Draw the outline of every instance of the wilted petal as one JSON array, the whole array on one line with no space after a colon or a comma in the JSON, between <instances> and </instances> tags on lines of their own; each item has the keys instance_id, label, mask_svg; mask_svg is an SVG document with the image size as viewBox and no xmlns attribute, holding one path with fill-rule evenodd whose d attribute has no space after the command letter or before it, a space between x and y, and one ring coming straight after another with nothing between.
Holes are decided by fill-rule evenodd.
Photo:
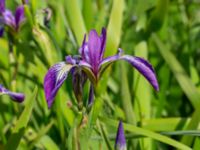
<instances>
[{"instance_id":1,"label":"wilted petal","mask_svg":"<svg viewBox=\"0 0 200 150\"><path fill-rule=\"evenodd\" d=\"M92 84L90 86L89 97L88 102L88 106L91 106L93 104L94 100L94 88Z\"/></svg>"},{"instance_id":2,"label":"wilted petal","mask_svg":"<svg viewBox=\"0 0 200 150\"><path fill-rule=\"evenodd\" d=\"M117 133L116 137L115 146L115 150L126 150L126 141L124 133L123 125L121 121L120 120Z\"/></svg>"},{"instance_id":3,"label":"wilted petal","mask_svg":"<svg viewBox=\"0 0 200 150\"><path fill-rule=\"evenodd\" d=\"M120 59L122 59L128 62L142 74L150 83L154 88L157 92L159 89L159 87L155 73L155 72L152 66L149 62L144 59L139 57L135 57L127 55L122 56Z\"/></svg>"},{"instance_id":4,"label":"wilted petal","mask_svg":"<svg viewBox=\"0 0 200 150\"><path fill-rule=\"evenodd\" d=\"M4 20L3 20L5 25L6 25L14 29L16 28L15 18L10 10L5 10L5 12L3 12L3 16Z\"/></svg>"},{"instance_id":5,"label":"wilted petal","mask_svg":"<svg viewBox=\"0 0 200 150\"><path fill-rule=\"evenodd\" d=\"M21 23L25 20L24 11L24 6L18 6L15 13L15 20L16 26L16 30L19 28Z\"/></svg>"},{"instance_id":6,"label":"wilted petal","mask_svg":"<svg viewBox=\"0 0 200 150\"><path fill-rule=\"evenodd\" d=\"M69 72L73 66L74 65L68 64L67 64L64 62L60 62L51 67L48 71L44 79L44 87L45 95L47 102L49 108L50 108L53 102L58 90L66 79L68 75Z\"/></svg>"},{"instance_id":7,"label":"wilted petal","mask_svg":"<svg viewBox=\"0 0 200 150\"><path fill-rule=\"evenodd\" d=\"M5 0L0 0L0 16L5 10Z\"/></svg>"},{"instance_id":8,"label":"wilted petal","mask_svg":"<svg viewBox=\"0 0 200 150\"><path fill-rule=\"evenodd\" d=\"M0 94L5 95L3 94L8 95L13 99L13 100L20 103L24 101L25 95L22 93L20 93L12 92L5 88L0 84Z\"/></svg>"}]
</instances>

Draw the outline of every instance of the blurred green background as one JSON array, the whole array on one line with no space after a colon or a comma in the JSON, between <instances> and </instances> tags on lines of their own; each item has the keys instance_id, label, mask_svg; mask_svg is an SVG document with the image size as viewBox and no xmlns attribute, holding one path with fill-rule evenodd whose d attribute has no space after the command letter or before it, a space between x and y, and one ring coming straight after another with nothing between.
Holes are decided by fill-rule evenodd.
<instances>
[{"instance_id":1,"label":"blurred green background","mask_svg":"<svg viewBox=\"0 0 200 150\"><path fill-rule=\"evenodd\" d=\"M83 149L90 150L113 149L119 119L123 120L126 135L127 149L145 150L190 149L200 150L199 126L200 118L200 35L200 1L196 0L56 0L29 0L29 4L25 5L26 21L17 36L13 53L9 52L7 33L0 40L0 83L11 90L25 93L27 99L21 104L14 103L8 96L0 96L0 149L17 149L21 150L42 149L52 150L63 149ZM95 29L100 33L102 26L107 28L107 37L106 56L116 54L118 47L122 48L126 54L142 57L148 60L155 69L160 87L160 91L156 93L144 78L127 63L119 62L110 67L103 77L100 85L101 101L93 110L93 114L97 114L98 118L91 124L94 115L85 115L77 110L77 104L72 89L71 78L67 80L59 91L52 109L48 109L43 90L43 79L49 67L58 62L64 60L66 55L77 55L85 33L87 34L91 29ZM23 3L19 0L12 1L6 0L6 7L14 11L17 6ZM88 96L88 82L84 90L84 101ZM80 119L83 127L77 132ZM89 137L88 129L92 131Z\"/></svg>"}]
</instances>

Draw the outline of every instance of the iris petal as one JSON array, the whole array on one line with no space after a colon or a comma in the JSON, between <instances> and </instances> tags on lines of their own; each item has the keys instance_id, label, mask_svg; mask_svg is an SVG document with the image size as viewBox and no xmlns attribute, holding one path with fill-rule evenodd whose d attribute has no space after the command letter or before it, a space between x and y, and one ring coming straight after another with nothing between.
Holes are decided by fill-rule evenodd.
<instances>
[{"instance_id":1,"label":"iris petal","mask_svg":"<svg viewBox=\"0 0 200 150\"><path fill-rule=\"evenodd\" d=\"M0 16L5 10L5 0L0 0Z\"/></svg>"},{"instance_id":2,"label":"iris petal","mask_svg":"<svg viewBox=\"0 0 200 150\"><path fill-rule=\"evenodd\" d=\"M5 12L3 12L4 24L14 29L16 28L15 18L10 10L5 10Z\"/></svg>"},{"instance_id":3,"label":"iris petal","mask_svg":"<svg viewBox=\"0 0 200 150\"><path fill-rule=\"evenodd\" d=\"M20 93L12 92L7 89L0 84L0 94L4 94L2 95L6 94L4 95L9 95L12 99L13 100L20 103L24 101L25 95L22 93Z\"/></svg>"},{"instance_id":4,"label":"iris petal","mask_svg":"<svg viewBox=\"0 0 200 150\"><path fill-rule=\"evenodd\" d=\"M149 62L142 58L138 57L136 57L128 55L120 55L121 52L116 55L108 57L103 60L100 65L100 74L102 74L107 67L114 62L118 60L124 60L128 62L135 68L146 78L156 91L160 90L159 89L159 86L157 80L154 69L153 68Z\"/></svg>"},{"instance_id":5,"label":"iris petal","mask_svg":"<svg viewBox=\"0 0 200 150\"><path fill-rule=\"evenodd\" d=\"M15 13L15 20L16 26L16 30L19 28L21 23L25 20L24 11L24 6L18 6Z\"/></svg>"},{"instance_id":6,"label":"iris petal","mask_svg":"<svg viewBox=\"0 0 200 150\"><path fill-rule=\"evenodd\" d=\"M126 141L124 133L123 125L121 121L120 120L118 127L118 128L115 144L115 149L118 150L126 150Z\"/></svg>"},{"instance_id":7,"label":"iris petal","mask_svg":"<svg viewBox=\"0 0 200 150\"><path fill-rule=\"evenodd\" d=\"M51 67L48 71L44 79L44 87L45 95L47 102L49 108L50 108L53 102L58 90L66 79L69 73L73 66L74 65L68 64L67 64L64 62L60 62Z\"/></svg>"},{"instance_id":8,"label":"iris petal","mask_svg":"<svg viewBox=\"0 0 200 150\"><path fill-rule=\"evenodd\" d=\"M89 54L90 59L90 63L92 67L94 72L97 73L97 71L100 59L98 58L100 58L101 46L101 41L100 37L99 37L97 32L95 30L91 30L89 34L88 42Z\"/></svg>"},{"instance_id":9,"label":"iris petal","mask_svg":"<svg viewBox=\"0 0 200 150\"><path fill-rule=\"evenodd\" d=\"M154 69L153 68L145 59L139 57L135 57L127 55L125 55L120 58L120 59L124 60L128 62L140 72L149 82L154 88L157 92L159 90L159 86L157 80Z\"/></svg>"}]
</instances>

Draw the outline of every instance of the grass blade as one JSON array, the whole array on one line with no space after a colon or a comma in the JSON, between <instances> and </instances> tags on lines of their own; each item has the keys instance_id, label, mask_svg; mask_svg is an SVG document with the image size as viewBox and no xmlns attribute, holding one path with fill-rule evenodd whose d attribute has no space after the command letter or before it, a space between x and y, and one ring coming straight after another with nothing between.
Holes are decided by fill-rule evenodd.
<instances>
[{"instance_id":1,"label":"grass blade","mask_svg":"<svg viewBox=\"0 0 200 150\"><path fill-rule=\"evenodd\" d=\"M117 51L118 46L120 42L121 31L123 19L124 2L123 0L114 0L113 3L110 18L107 29L107 45L106 49L107 49L105 53L106 56L109 56L116 53Z\"/></svg>"},{"instance_id":2,"label":"grass blade","mask_svg":"<svg viewBox=\"0 0 200 150\"><path fill-rule=\"evenodd\" d=\"M157 133L153 132L149 130L144 129L139 127L136 127L136 126L124 123L123 126L124 124L124 129L125 131L129 131L129 132L138 134L144 136L149 137L153 139L164 143L172 146L179 149L186 150L192 150L191 148L177 141L170 138ZM119 122L111 119L101 117L100 119L105 123L110 126L117 128L117 123Z\"/></svg>"},{"instance_id":3,"label":"grass blade","mask_svg":"<svg viewBox=\"0 0 200 150\"><path fill-rule=\"evenodd\" d=\"M39 88L35 87L33 94L27 103L24 110L19 118L19 119L16 124L16 125L13 130L12 134L9 139L6 145L5 144L5 149L8 150L13 150L17 149L18 146L22 137L23 136L28 123L32 112L33 106L34 108L34 103L37 96L38 89Z\"/></svg>"}]
</instances>

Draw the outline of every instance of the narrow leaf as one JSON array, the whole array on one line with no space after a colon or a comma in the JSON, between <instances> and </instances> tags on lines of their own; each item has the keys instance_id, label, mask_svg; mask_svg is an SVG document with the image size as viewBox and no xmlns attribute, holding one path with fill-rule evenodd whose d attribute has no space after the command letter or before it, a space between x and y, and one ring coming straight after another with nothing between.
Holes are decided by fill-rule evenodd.
<instances>
[{"instance_id":1,"label":"narrow leaf","mask_svg":"<svg viewBox=\"0 0 200 150\"><path fill-rule=\"evenodd\" d=\"M28 101L26 105L24 110L19 118L19 120L17 122L15 127L14 128L12 132L12 135L10 136L8 141L5 147L6 150L12 150L17 149L18 146L22 137L23 136L28 123L32 112L33 106L34 108L34 103L37 96L38 89L36 86L33 92L33 94Z\"/></svg>"}]
</instances>

